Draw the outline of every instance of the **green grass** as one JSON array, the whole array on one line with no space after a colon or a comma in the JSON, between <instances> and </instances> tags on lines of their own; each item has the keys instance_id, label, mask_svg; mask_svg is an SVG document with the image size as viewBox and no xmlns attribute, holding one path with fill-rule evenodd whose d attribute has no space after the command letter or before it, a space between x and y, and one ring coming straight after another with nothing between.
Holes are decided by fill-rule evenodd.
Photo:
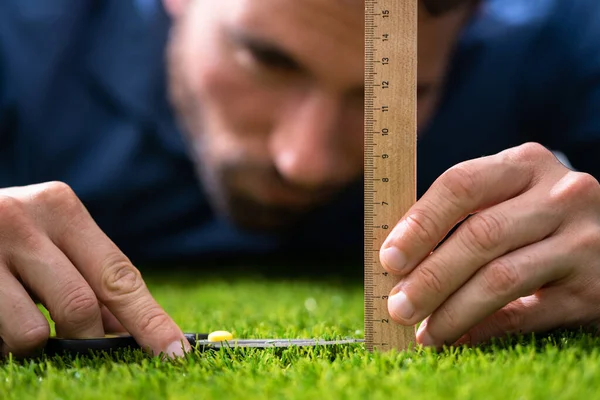
<instances>
[{"instance_id":1,"label":"green grass","mask_svg":"<svg viewBox=\"0 0 600 400\"><path fill-rule=\"evenodd\" d=\"M157 399L161 398L184 399L216 398L321 399L337 398L350 399L525 399L594 398L600 385L600 340L584 333L564 332L539 337L514 338L476 349L462 348L446 350L440 353L419 349L404 353L370 354L361 344L328 348L261 350L223 350L212 353L195 353L182 360L165 362L136 351L82 358L56 358L31 361L6 360L0 364L0 399ZM219 329L231 330L237 338L285 337L289 338L310 337L329 338L362 337L362 286L360 281L328 279L323 280L235 277L166 278L152 275L147 280L154 295L186 332L206 332Z\"/></svg>"}]
</instances>

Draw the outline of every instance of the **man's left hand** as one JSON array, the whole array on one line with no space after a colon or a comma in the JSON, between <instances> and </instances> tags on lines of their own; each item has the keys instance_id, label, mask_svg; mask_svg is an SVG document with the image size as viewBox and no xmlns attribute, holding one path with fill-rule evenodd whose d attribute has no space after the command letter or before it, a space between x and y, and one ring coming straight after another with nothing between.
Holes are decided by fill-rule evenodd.
<instances>
[{"instance_id":1,"label":"man's left hand","mask_svg":"<svg viewBox=\"0 0 600 400\"><path fill-rule=\"evenodd\" d=\"M600 320L600 184L591 175L573 171L565 167L550 151L537 144L526 144L494 155L461 163L445 172L406 214L388 236L380 252L381 262L387 271L401 277L399 284L392 290L388 303L388 309L393 319L402 325L413 325L424 320L417 333L417 341L423 345L439 347L445 344L477 343L509 333L541 332L561 327L596 326ZM440 246L435 248L459 222L465 220Z\"/></svg>"}]
</instances>

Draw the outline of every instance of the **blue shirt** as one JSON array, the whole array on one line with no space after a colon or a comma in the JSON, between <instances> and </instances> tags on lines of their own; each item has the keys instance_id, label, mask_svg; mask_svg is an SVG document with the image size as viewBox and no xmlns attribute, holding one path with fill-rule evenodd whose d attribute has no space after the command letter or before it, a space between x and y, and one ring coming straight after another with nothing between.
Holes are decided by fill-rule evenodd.
<instances>
[{"instance_id":1,"label":"blue shirt","mask_svg":"<svg viewBox=\"0 0 600 400\"><path fill-rule=\"evenodd\" d=\"M164 48L170 24L159 0L1 0L0 5L0 187L23 185L53 180L65 181L75 190L101 228L137 263L205 260L210 257L275 254L321 256L328 254L362 263L362 182L358 182L334 202L309 218L291 235L270 236L242 232L213 214L204 197L165 94ZM498 152L527 141L537 141L566 154L575 168L600 176L600 68L600 1L588 0L487 0L464 31L453 57L448 82L438 113L420 137L418 152L418 190L421 194L444 170L461 161Z\"/></svg>"}]
</instances>

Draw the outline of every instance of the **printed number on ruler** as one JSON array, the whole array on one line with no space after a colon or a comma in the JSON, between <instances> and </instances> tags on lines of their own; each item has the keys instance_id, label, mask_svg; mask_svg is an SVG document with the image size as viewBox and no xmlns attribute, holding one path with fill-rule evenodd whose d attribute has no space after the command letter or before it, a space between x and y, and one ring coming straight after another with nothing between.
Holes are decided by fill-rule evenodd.
<instances>
[{"instance_id":1,"label":"printed number on ruler","mask_svg":"<svg viewBox=\"0 0 600 400\"><path fill-rule=\"evenodd\" d=\"M364 191L365 211L365 340L368 350L406 349L415 341L414 328L397 325L390 318L387 309L388 294L397 282L396 278L388 274L379 264L379 250L390 231L415 201L416 193L416 118L417 0L383 0L373 1L365 0L365 130L364 141L365 157L364 161L365 177Z\"/></svg>"}]
</instances>

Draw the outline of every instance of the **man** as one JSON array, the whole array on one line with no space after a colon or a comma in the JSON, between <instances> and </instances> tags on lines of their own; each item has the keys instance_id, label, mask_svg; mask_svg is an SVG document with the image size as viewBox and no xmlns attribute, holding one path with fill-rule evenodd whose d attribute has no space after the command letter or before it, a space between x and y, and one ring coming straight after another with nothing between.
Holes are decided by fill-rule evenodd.
<instances>
[{"instance_id":1,"label":"man","mask_svg":"<svg viewBox=\"0 0 600 400\"><path fill-rule=\"evenodd\" d=\"M153 299L126 254L136 263L198 260L221 255L328 253L335 258L350 254L358 261L362 247L362 159L363 3L356 0L221 0L34 1L13 0L0 4L0 153L0 325L4 353L27 354L45 343L49 327L33 301L39 300L50 310L60 336L87 337L125 329L151 351L178 355L189 347L180 330ZM597 34L594 22L600 10L594 1L539 0L487 1L477 2L425 2L421 5L419 63L420 193L427 192L391 233L380 254L386 269L405 277L389 299L390 313L399 323L412 324L430 315L417 336L421 343L436 346L457 341L474 343L504 332L538 330L592 323L600 316L597 306L600 196L597 181L587 174L568 170L540 145L513 147L531 139L567 154L577 169L600 175L594 149L600 149L600 130L595 108L599 104ZM461 219L476 212L437 251L431 251Z\"/></svg>"}]
</instances>

